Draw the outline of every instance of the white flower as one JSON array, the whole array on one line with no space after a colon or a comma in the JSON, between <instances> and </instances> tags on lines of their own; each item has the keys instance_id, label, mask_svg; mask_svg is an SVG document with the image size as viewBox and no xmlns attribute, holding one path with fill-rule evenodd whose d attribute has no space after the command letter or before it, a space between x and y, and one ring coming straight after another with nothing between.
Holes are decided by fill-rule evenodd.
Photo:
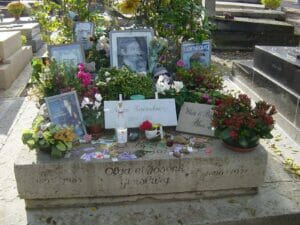
<instances>
[{"instance_id":1,"label":"white flower","mask_svg":"<svg viewBox=\"0 0 300 225\"><path fill-rule=\"evenodd\" d=\"M112 79L109 77L108 77L106 78L106 82L108 82Z\"/></svg>"},{"instance_id":2,"label":"white flower","mask_svg":"<svg viewBox=\"0 0 300 225\"><path fill-rule=\"evenodd\" d=\"M182 81L174 81L174 84L171 86L177 91L175 92L180 92L180 91L184 86Z\"/></svg>"},{"instance_id":3,"label":"white flower","mask_svg":"<svg viewBox=\"0 0 300 225\"><path fill-rule=\"evenodd\" d=\"M101 102L95 101L93 108L95 110L96 110L101 106Z\"/></svg>"},{"instance_id":4,"label":"white flower","mask_svg":"<svg viewBox=\"0 0 300 225\"><path fill-rule=\"evenodd\" d=\"M101 116L101 112L98 112L96 117L97 119Z\"/></svg>"},{"instance_id":5,"label":"white flower","mask_svg":"<svg viewBox=\"0 0 300 225\"><path fill-rule=\"evenodd\" d=\"M104 74L105 77L109 77L111 75L107 70Z\"/></svg>"},{"instance_id":6,"label":"white flower","mask_svg":"<svg viewBox=\"0 0 300 225\"><path fill-rule=\"evenodd\" d=\"M87 105L92 105L93 104L88 97L84 97L81 103L81 108L84 108L89 106Z\"/></svg>"},{"instance_id":7,"label":"white flower","mask_svg":"<svg viewBox=\"0 0 300 225\"><path fill-rule=\"evenodd\" d=\"M101 94L97 93L96 92L95 97L96 101L101 102L102 101L102 97Z\"/></svg>"}]
</instances>

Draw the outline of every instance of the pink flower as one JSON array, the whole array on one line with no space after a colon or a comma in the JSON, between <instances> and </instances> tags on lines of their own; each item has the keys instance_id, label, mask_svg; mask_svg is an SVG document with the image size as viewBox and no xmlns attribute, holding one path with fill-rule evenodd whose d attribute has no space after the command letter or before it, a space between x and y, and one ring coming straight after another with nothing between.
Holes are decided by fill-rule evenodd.
<instances>
[{"instance_id":1,"label":"pink flower","mask_svg":"<svg viewBox=\"0 0 300 225\"><path fill-rule=\"evenodd\" d=\"M183 60L181 59L177 61L176 66L179 67L184 67L185 65Z\"/></svg>"},{"instance_id":2,"label":"pink flower","mask_svg":"<svg viewBox=\"0 0 300 225\"><path fill-rule=\"evenodd\" d=\"M84 71L85 67L86 66L82 63L79 63L78 66L78 70L80 71Z\"/></svg>"},{"instance_id":3,"label":"pink flower","mask_svg":"<svg viewBox=\"0 0 300 225\"><path fill-rule=\"evenodd\" d=\"M91 77L92 77L90 73L87 73L83 71L79 71L77 74L77 78L81 80L82 84L86 87L91 84Z\"/></svg>"}]
</instances>

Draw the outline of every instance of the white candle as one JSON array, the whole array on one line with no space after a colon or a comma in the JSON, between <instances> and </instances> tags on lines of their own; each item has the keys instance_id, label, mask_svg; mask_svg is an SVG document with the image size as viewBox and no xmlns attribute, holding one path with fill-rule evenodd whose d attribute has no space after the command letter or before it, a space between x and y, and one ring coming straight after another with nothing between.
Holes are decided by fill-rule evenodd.
<instances>
[{"instance_id":1,"label":"white candle","mask_svg":"<svg viewBox=\"0 0 300 225\"><path fill-rule=\"evenodd\" d=\"M158 99L158 92L155 92L155 99Z\"/></svg>"},{"instance_id":2,"label":"white candle","mask_svg":"<svg viewBox=\"0 0 300 225\"><path fill-rule=\"evenodd\" d=\"M122 94L119 94L119 101L122 101Z\"/></svg>"},{"instance_id":3,"label":"white candle","mask_svg":"<svg viewBox=\"0 0 300 225\"><path fill-rule=\"evenodd\" d=\"M117 128L116 131L116 137L118 146L121 147L125 146L125 145L127 142L127 128Z\"/></svg>"},{"instance_id":4,"label":"white candle","mask_svg":"<svg viewBox=\"0 0 300 225\"><path fill-rule=\"evenodd\" d=\"M160 136L162 140L164 137L163 131L163 127L161 125L160 128Z\"/></svg>"}]
</instances>

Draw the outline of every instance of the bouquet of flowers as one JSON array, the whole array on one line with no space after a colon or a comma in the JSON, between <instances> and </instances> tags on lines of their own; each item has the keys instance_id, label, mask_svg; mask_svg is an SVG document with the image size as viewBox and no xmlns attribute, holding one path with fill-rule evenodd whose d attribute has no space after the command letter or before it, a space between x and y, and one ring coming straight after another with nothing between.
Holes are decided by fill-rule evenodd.
<instances>
[{"instance_id":1,"label":"bouquet of flowers","mask_svg":"<svg viewBox=\"0 0 300 225\"><path fill-rule=\"evenodd\" d=\"M212 125L215 129L215 135L223 140L227 144L243 148L253 147L257 145L260 138L266 138L270 139L273 137L271 132L274 127L275 120L274 122L273 115L277 112L274 106L266 103L265 101L259 101L255 103L255 107L251 105L251 101L247 95L241 94L236 98L229 96L223 100L221 104L215 107L214 110L212 122Z\"/></svg>"},{"instance_id":2,"label":"bouquet of flowers","mask_svg":"<svg viewBox=\"0 0 300 225\"><path fill-rule=\"evenodd\" d=\"M103 117L102 102L102 98L101 94L97 93L96 93L92 96L88 96L84 97L81 103L81 110L83 115L83 119L86 126L88 127L94 125L100 125L100 127L103 123Z\"/></svg>"},{"instance_id":3,"label":"bouquet of flowers","mask_svg":"<svg viewBox=\"0 0 300 225\"><path fill-rule=\"evenodd\" d=\"M36 149L45 151L50 152L51 156L55 158L59 158L63 157L66 152L67 151L72 149L73 143L77 138L76 135L71 127L62 127L58 125L51 123L47 121L41 116L37 116L34 121L31 129L24 130L22 135L22 139L23 143L27 145L31 149Z\"/></svg>"},{"instance_id":4,"label":"bouquet of flowers","mask_svg":"<svg viewBox=\"0 0 300 225\"><path fill-rule=\"evenodd\" d=\"M13 16L17 18L18 16L19 18L25 8L25 5L22 3L18 1L12 1L14 2L10 2L7 6L7 9L9 13Z\"/></svg>"}]
</instances>

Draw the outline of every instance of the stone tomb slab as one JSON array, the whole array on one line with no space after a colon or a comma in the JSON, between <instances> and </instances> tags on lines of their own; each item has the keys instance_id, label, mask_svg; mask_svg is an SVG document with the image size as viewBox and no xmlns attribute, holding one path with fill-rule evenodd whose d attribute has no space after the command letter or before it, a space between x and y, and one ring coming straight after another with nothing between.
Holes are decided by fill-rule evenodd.
<instances>
[{"instance_id":1,"label":"stone tomb slab","mask_svg":"<svg viewBox=\"0 0 300 225\"><path fill-rule=\"evenodd\" d=\"M256 46L254 54L254 69L259 72L264 73L268 76L277 81L284 87L293 91L296 95L300 95L300 60L295 57L300 54L300 47L286 47L264 46Z\"/></svg>"},{"instance_id":2,"label":"stone tomb slab","mask_svg":"<svg viewBox=\"0 0 300 225\"><path fill-rule=\"evenodd\" d=\"M19 49L21 48L22 44L21 37L21 33L18 31L13 31L9 32L0 32L0 58L4 60L11 56L14 53Z\"/></svg>"},{"instance_id":3,"label":"stone tomb slab","mask_svg":"<svg viewBox=\"0 0 300 225\"><path fill-rule=\"evenodd\" d=\"M8 89L13 82L19 75L30 61L32 58L32 50L31 46L23 46L13 54L7 59L5 60L5 64L0 65L0 89Z\"/></svg>"},{"instance_id":4,"label":"stone tomb slab","mask_svg":"<svg viewBox=\"0 0 300 225\"><path fill-rule=\"evenodd\" d=\"M38 23L25 23L21 24L16 24L4 25L0 25L0 32L15 31L20 31L22 35L27 36L25 37L29 40L32 40L33 37L40 33L40 27Z\"/></svg>"},{"instance_id":5,"label":"stone tomb slab","mask_svg":"<svg viewBox=\"0 0 300 225\"><path fill-rule=\"evenodd\" d=\"M169 149L157 151L135 160L113 162L108 159L86 161L80 160L80 155L74 156L68 159L53 160L47 155L40 152L30 151L24 148L14 166L18 190L20 198L25 199L28 207L47 207L63 205L67 202L71 205L87 204L92 198L94 203L98 199L98 203L113 203L123 201L127 201L129 197L136 199L146 197L161 199L176 198L182 198L189 193L195 198L203 196L203 192L210 193L206 196L218 196L218 191L222 195L228 195L240 194L244 192L249 193L249 190L257 189L263 182L266 168L267 154L263 147L259 146L255 151L245 154L235 153L225 148L219 140L209 141L209 153L203 149L194 149L193 153L176 158L169 154ZM137 149L137 145L133 143L128 145L125 151L133 151Z\"/></svg>"}]
</instances>

